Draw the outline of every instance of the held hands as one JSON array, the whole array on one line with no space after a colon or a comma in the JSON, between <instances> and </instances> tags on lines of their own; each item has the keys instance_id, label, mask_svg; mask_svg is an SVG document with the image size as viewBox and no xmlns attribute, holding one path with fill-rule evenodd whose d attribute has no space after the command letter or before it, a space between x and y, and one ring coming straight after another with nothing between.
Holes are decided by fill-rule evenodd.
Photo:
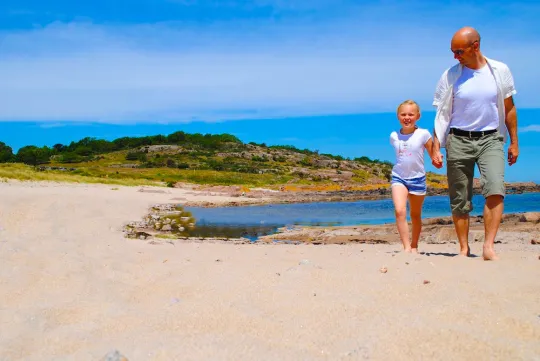
<instances>
[{"instance_id":1,"label":"held hands","mask_svg":"<svg viewBox=\"0 0 540 361\"><path fill-rule=\"evenodd\" d=\"M509 166L511 166L517 162L517 160L519 153L519 149L517 144L515 143L511 143L508 148L508 162Z\"/></svg>"},{"instance_id":2,"label":"held hands","mask_svg":"<svg viewBox=\"0 0 540 361\"><path fill-rule=\"evenodd\" d=\"M438 169L442 168L443 164L443 156L440 150L433 150L432 159L432 164Z\"/></svg>"}]
</instances>

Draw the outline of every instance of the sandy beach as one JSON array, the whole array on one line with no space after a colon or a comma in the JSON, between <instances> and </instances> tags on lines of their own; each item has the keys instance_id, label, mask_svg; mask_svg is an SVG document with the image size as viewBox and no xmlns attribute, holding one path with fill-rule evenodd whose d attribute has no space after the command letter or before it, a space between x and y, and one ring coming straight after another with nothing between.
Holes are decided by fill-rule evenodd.
<instances>
[{"instance_id":1,"label":"sandy beach","mask_svg":"<svg viewBox=\"0 0 540 361\"><path fill-rule=\"evenodd\" d=\"M0 360L99 360L112 350L117 350L130 361L141 360L540 360L540 245L534 245L526 239L496 245L502 260L495 262L484 262L481 257L458 258L456 244L420 244L422 255L403 255L398 244L293 245L277 244L239 244L192 242L150 244L146 241L125 238L122 229L127 222L141 219L152 204L192 202L242 202L242 198L208 194L180 188L123 187L107 185L68 184L8 181L0 184ZM473 254L481 256L481 243L471 243Z\"/></svg>"}]
</instances>

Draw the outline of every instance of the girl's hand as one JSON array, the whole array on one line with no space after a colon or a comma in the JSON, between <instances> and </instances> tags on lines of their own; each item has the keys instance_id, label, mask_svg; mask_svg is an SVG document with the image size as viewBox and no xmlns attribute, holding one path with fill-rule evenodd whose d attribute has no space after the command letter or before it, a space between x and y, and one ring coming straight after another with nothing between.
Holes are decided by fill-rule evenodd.
<instances>
[{"instance_id":1,"label":"girl's hand","mask_svg":"<svg viewBox=\"0 0 540 361\"><path fill-rule=\"evenodd\" d=\"M431 157L433 166L434 166L438 169L442 168L443 164L443 156L441 152L437 150L434 150L432 155Z\"/></svg>"}]
</instances>

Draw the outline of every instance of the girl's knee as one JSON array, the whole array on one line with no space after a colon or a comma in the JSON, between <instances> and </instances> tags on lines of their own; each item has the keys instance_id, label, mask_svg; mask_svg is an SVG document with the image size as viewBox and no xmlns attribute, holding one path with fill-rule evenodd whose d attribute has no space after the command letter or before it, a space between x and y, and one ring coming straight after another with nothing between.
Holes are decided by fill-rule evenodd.
<instances>
[{"instance_id":1,"label":"girl's knee","mask_svg":"<svg viewBox=\"0 0 540 361\"><path fill-rule=\"evenodd\" d=\"M396 218L400 219L402 218L406 218L407 215L406 208L395 209L395 214Z\"/></svg>"}]
</instances>

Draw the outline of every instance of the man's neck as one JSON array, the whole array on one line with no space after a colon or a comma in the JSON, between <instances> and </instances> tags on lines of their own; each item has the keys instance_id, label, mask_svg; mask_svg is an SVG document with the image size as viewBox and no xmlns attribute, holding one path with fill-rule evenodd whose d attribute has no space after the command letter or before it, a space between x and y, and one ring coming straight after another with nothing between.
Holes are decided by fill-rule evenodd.
<instances>
[{"instance_id":1,"label":"man's neck","mask_svg":"<svg viewBox=\"0 0 540 361\"><path fill-rule=\"evenodd\" d=\"M473 64L470 64L466 66L471 69L476 70L480 69L485 66L487 62L485 58L482 53L479 52Z\"/></svg>"}]
</instances>

